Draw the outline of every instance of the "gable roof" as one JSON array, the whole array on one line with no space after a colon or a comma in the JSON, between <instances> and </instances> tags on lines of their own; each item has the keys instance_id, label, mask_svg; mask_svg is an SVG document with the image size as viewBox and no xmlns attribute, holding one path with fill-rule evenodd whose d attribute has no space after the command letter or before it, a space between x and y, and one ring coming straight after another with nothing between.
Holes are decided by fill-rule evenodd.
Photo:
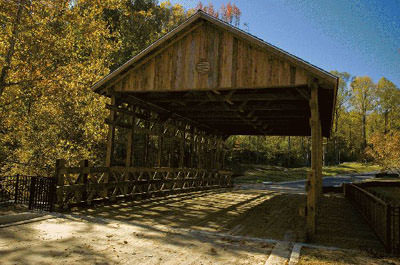
<instances>
[{"instance_id":1,"label":"gable roof","mask_svg":"<svg viewBox=\"0 0 400 265\"><path fill-rule=\"evenodd\" d=\"M222 28L241 38L251 42L251 43L267 50L272 53L289 61L294 64L303 68L317 78L331 85L335 89L337 88L338 78L326 71L316 66L269 43L236 27L221 20L211 16L204 12L199 10L184 22L140 52L118 68L97 82L91 87L96 93L106 84L111 80L127 70L137 62L169 40L182 31L188 28L197 21L203 19L213 24L218 27Z\"/></svg>"}]
</instances>

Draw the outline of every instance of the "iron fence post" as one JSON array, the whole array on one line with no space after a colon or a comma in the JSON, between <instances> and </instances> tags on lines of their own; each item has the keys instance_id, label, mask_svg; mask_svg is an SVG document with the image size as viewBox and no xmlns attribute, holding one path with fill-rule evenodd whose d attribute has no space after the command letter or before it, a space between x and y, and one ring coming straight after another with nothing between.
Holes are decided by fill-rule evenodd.
<instances>
[{"instance_id":1,"label":"iron fence post","mask_svg":"<svg viewBox=\"0 0 400 265\"><path fill-rule=\"evenodd\" d=\"M15 205L18 201L18 197L19 181L19 174L17 174L16 177L15 188L14 199Z\"/></svg>"},{"instance_id":2,"label":"iron fence post","mask_svg":"<svg viewBox=\"0 0 400 265\"><path fill-rule=\"evenodd\" d=\"M54 206L56 195L56 191L57 179L55 176L50 178L50 184L49 193L50 191L49 198L49 210L50 212L54 211Z\"/></svg>"},{"instance_id":3,"label":"iron fence post","mask_svg":"<svg viewBox=\"0 0 400 265\"><path fill-rule=\"evenodd\" d=\"M29 209L32 210L33 208L34 201L35 197L35 191L36 181L36 177L33 177L32 175L31 179L30 188L29 205Z\"/></svg>"}]
</instances>

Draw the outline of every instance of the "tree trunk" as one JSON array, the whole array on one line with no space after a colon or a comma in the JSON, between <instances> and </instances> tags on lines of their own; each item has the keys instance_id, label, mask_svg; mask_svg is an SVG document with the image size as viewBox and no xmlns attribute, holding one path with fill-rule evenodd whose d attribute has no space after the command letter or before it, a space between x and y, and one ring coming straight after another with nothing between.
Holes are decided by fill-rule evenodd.
<instances>
[{"instance_id":1,"label":"tree trunk","mask_svg":"<svg viewBox=\"0 0 400 265\"><path fill-rule=\"evenodd\" d=\"M9 46L5 56L5 59L3 67L0 73L0 99L2 95L7 84L6 83L7 76L9 71L11 67L11 64L12 58L15 52L15 47L17 39L17 36L19 32L18 27L19 26L22 14L23 5L25 1L26 0L20 0L18 6L18 8L15 20L11 34L11 36L9 42Z\"/></svg>"},{"instance_id":2,"label":"tree trunk","mask_svg":"<svg viewBox=\"0 0 400 265\"><path fill-rule=\"evenodd\" d=\"M388 116L389 112L387 111L385 111L384 114L384 134L387 134L388 130Z\"/></svg>"},{"instance_id":3,"label":"tree trunk","mask_svg":"<svg viewBox=\"0 0 400 265\"><path fill-rule=\"evenodd\" d=\"M289 167L291 163L291 138L292 137L288 136L288 152L287 157L288 155L287 163L287 167Z\"/></svg>"},{"instance_id":4,"label":"tree trunk","mask_svg":"<svg viewBox=\"0 0 400 265\"><path fill-rule=\"evenodd\" d=\"M362 139L363 137L362 150L364 150L365 149L367 144L366 135L366 115L367 114L363 113L362 118Z\"/></svg>"}]
</instances>

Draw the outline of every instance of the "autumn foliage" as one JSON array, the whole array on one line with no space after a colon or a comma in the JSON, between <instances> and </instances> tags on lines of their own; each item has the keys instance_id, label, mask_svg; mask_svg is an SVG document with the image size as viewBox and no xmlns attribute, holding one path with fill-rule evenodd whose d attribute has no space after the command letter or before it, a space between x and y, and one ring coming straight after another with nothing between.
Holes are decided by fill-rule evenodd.
<instances>
[{"instance_id":1,"label":"autumn foliage","mask_svg":"<svg viewBox=\"0 0 400 265\"><path fill-rule=\"evenodd\" d=\"M60 157L74 164L83 159L88 159L99 165L104 162L107 127L104 122L108 114L105 105L110 100L89 90L94 83L118 67L190 16L198 9L236 26L240 26L241 10L236 5L229 2L216 9L211 3L205 5L200 2L195 9L185 10L182 5L152 0L131 1L133 0L0 0L0 175L17 173L47 175L52 174L55 160ZM399 167L400 93L397 86L383 77L376 85L369 77L352 77L349 73L332 72L340 78L332 139L325 141L325 161L339 162L362 159L366 146L370 146L369 153L375 160L388 168ZM238 151L239 157L262 163L278 163L285 161L292 165L298 164L305 165L309 162L310 140L306 137L256 137L238 136L227 139L227 145Z\"/></svg>"},{"instance_id":2,"label":"autumn foliage","mask_svg":"<svg viewBox=\"0 0 400 265\"><path fill-rule=\"evenodd\" d=\"M374 134L370 139L370 147L367 148L367 154L373 157L374 161L381 165L385 169L397 171L400 173L400 131L393 131L386 134L380 133Z\"/></svg>"},{"instance_id":3,"label":"autumn foliage","mask_svg":"<svg viewBox=\"0 0 400 265\"><path fill-rule=\"evenodd\" d=\"M226 4L222 4L220 8L216 10L211 2L207 5L205 5L200 1L196 7L197 10L202 10L210 15L215 17L221 19L226 22L234 25L238 27L240 24L241 11L235 4L231 4L231 2L229 2L225 5Z\"/></svg>"}]
</instances>

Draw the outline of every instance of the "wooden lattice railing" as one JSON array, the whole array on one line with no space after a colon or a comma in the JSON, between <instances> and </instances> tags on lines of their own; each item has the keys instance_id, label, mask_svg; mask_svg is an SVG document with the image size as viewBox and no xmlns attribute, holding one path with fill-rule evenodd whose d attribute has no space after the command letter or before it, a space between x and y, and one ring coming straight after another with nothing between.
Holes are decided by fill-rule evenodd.
<instances>
[{"instance_id":1,"label":"wooden lattice railing","mask_svg":"<svg viewBox=\"0 0 400 265\"><path fill-rule=\"evenodd\" d=\"M388 186L395 186L399 187L400 183L366 182L367 183L349 184L345 184L344 187L345 196L352 201L360 212L365 218L378 237L385 246L388 252L396 254L400 254L400 206L391 203L366 190L367 187Z\"/></svg>"},{"instance_id":2,"label":"wooden lattice railing","mask_svg":"<svg viewBox=\"0 0 400 265\"><path fill-rule=\"evenodd\" d=\"M89 167L88 160L82 161L80 167L65 167L65 162L58 159L56 172L57 182L57 207L61 209L77 205L91 204L97 201L114 201L121 198L132 199L143 199L155 196L164 196L178 193L195 191L215 188L232 187L231 177L233 172L228 171L218 170L185 168L149 168L127 167L114 166L109 168L105 167Z\"/></svg>"}]
</instances>

